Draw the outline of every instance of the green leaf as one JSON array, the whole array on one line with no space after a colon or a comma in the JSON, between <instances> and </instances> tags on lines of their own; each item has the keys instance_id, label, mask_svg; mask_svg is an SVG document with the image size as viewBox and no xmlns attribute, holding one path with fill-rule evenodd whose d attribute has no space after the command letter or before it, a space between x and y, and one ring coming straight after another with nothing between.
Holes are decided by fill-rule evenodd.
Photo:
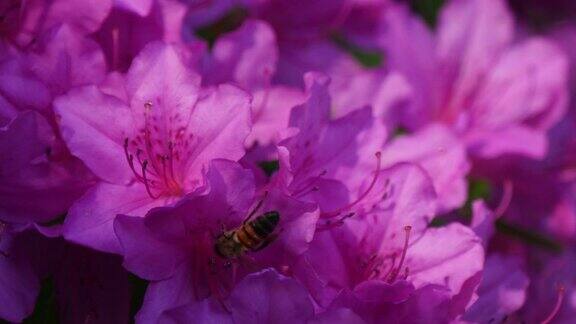
<instances>
[{"instance_id":1,"label":"green leaf","mask_svg":"<svg viewBox=\"0 0 576 324\"><path fill-rule=\"evenodd\" d=\"M219 19L212 24L206 25L196 29L195 34L199 37L207 41L210 47L212 47L217 38L221 36L222 34L230 32L238 28L244 21L248 16L248 12L246 8L240 7L233 7L229 12Z\"/></svg>"},{"instance_id":2,"label":"green leaf","mask_svg":"<svg viewBox=\"0 0 576 324\"><path fill-rule=\"evenodd\" d=\"M367 68L377 68L383 66L384 54L380 51L376 50L364 49L359 46L352 43L348 40L342 35L338 33L333 33L331 37L332 41L339 47L351 55L360 63Z\"/></svg>"},{"instance_id":3,"label":"green leaf","mask_svg":"<svg viewBox=\"0 0 576 324\"><path fill-rule=\"evenodd\" d=\"M264 161L259 163L259 167L265 172L268 177L269 177L279 169L279 161L277 160L273 160L269 161Z\"/></svg>"}]
</instances>

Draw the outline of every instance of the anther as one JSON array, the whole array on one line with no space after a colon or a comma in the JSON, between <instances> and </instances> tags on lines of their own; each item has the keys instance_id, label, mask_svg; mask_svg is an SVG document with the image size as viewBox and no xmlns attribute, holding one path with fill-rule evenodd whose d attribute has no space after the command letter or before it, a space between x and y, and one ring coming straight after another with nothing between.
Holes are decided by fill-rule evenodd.
<instances>
[{"instance_id":1,"label":"anther","mask_svg":"<svg viewBox=\"0 0 576 324\"><path fill-rule=\"evenodd\" d=\"M151 110L153 106L152 102L149 100L144 103L144 107L146 111L147 112Z\"/></svg>"},{"instance_id":2,"label":"anther","mask_svg":"<svg viewBox=\"0 0 576 324\"><path fill-rule=\"evenodd\" d=\"M356 213L352 212L345 215L334 221L330 219L328 219L323 223L325 224L320 225L317 227L317 231L322 231L334 228L340 226L344 225L345 220L354 216L355 214Z\"/></svg>"}]
</instances>

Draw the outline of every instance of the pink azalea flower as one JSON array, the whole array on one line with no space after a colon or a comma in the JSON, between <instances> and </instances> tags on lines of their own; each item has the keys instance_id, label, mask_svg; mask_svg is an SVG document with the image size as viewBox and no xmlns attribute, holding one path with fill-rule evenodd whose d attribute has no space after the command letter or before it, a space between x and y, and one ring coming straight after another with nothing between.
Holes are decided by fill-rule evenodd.
<instances>
[{"instance_id":1,"label":"pink azalea flower","mask_svg":"<svg viewBox=\"0 0 576 324\"><path fill-rule=\"evenodd\" d=\"M367 322L377 322L386 319L410 322L410 317L414 320L450 319L462 314L478 283L483 266L484 254L480 241L471 230L459 223L440 228L428 228L429 222L436 212L437 204L435 195L428 176L417 166L401 164L389 169L380 171L370 183L366 183L360 200L346 211L355 214L336 227L332 221L320 226L308 251L301 256L296 267L295 276L307 286L317 303L324 307L333 306L350 307ZM447 309L438 308L438 313L419 304L422 298L431 298L436 305L443 304Z\"/></svg>"},{"instance_id":2,"label":"pink azalea flower","mask_svg":"<svg viewBox=\"0 0 576 324\"><path fill-rule=\"evenodd\" d=\"M119 215L114 224L116 233L121 243L124 257L124 267L144 278L152 281L147 291L144 304L137 317L140 322L155 322L162 312L190 303L196 304L195 308L213 307L205 298L211 298L218 302L220 311L238 304L235 287L242 287L237 282L247 273L266 267L274 266L278 269L290 269L295 257L304 252L313 235L317 218L314 205L296 201L272 188L263 196L255 191L254 179L251 172L230 161L215 160L208 172L206 186L185 197L176 206L152 209L144 218ZM279 214L278 238L264 249L236 259L224 259L215 252L215 239L224 229L229 230L241 226L244 219L261 201L262 205L255 215L275 211ZM177 286L180 293L173 294Z\"/></svg>"},{"instance_id":3,"label":"pink azalea flower","mask_svg":"<svg viewBox=\"0 0 576 324\"><path fill-rule=\"evenodd\" d=\"M411 129L418 129L431 122L442 122L452 127L463 140L472 156L480 158L493 158L508 154L519 154L534 158L542 158L547 151L546 131L557 122L564 112L567 101L566 85L567 77L567 61L562 52L548 39L536 37L517 42L513 41L513 19L502 0L467 0L463 1L450 1L442 10L438 29L435 35L425 27L423 22L410 15L404 7L398 7L387 11L379 42L386 50L386 57L391 67L403 73L411 83L417 96L403 124Z\"/></svg>"},{"instance_id":4,"label":"pink azalea flower","mask_svg":"<svg viewBox=\"0 0 576 324\"><path fill-rule=\"evenodd\" d=\"M80 197L90 184L91 178L90 173L79 160L73 157L65 146L57 129L53 127L55 120L52 108L52 99L72 87L100 82L104 79L105 68L104 57L96 44L86 39L69 27L65 25L43 35L29 51L22 53L17 52L11 53L0 64L0 128L0 149L6 153L0 161L0 220L11 223L46 222L62 216L74 201Z\"/></svg>"},{"instance_id":5,"label":"pink azalea flower","mask_svg":"<svg viewBox=\"0 0 576 324\"><path fill-rule=\"evenodd\" d=\"M67 239L105 251L119 252L119 246L113 234L112 222L117 213L143 217L151 207L166 205L199 186L207 164L214 158L240 159L244 153L243 143L250 130L250 99L247 94L235 87L227 85L206 89L200 89L200 77L184 66L177 47L154 43L147 46L134 61L126 77L125 88L128 97L124 100L104 93L95 86L76 89L57 99L55 104L63 136L71 152L85 163L101 181L71 207L64 228L64 234Z\"/></svg>"},{"instance_id":6,"label":"pink azalea flower","mask_svg":"<svg viewBox=\"0 0 576 324\"><path fill-rule=\"evenodd\" d=\"M286 139L277 144L280 163L280 170L274 180L282 184L291 195L297 199L312 200L319 203L322 211L334 210L339 203L348 200L348 190L344 184L351 188L357 187L359 183L369 177L370 171L364 172L357 167L363 165L370 165L373 172L380 165L378 153L386 136L384 128L376 123L368 106L335 120L330 120L330 97L328 93L329 78L321 75L311 73L306 75L305 80L307 87L307 98L304 104L294 107L290 116L289 129L285 135Z\"/></svg>"},{"instance_id":7,"label":"pink azalea flower","mask_svg":"<svg viewBox=\"0 0 576 324\"><path fill-rule=\"evenodd\" d=\"M463 145L450 130L441 125L432 125L416 133L392 139L387 144L387 130L376 109L353 109L347 114L335 120L329 120L331 103L328 93L329 86L327 81L311 74L307 76L308 90L308 100L306 104L293 109L289 126L300 130L297 135L280 142L280 162L286 168L281 168L280 178L292 187L292 192L301 195L311 195L322 196L326 194L333 195L337 192L345 193L346 189L338 189L338 184L322 182L331 178L345 183L353 189L374 170L378 160L381 168L389 167L400 162L411 162L420 164L431 175L436 191L439 195L440 213L461 206L464 201L467 189L465 178L469 170L469 166ZM381 152L378 159L373 156L377 152ZM334 196L329 196L327 201L334 201ZM389 106L390 100L380 106ZM283 170L292 170L288 176ZM309 152L307 157L302 152ZM291 154L288 161L287 153Z\"/></svg>"}]
</instances>

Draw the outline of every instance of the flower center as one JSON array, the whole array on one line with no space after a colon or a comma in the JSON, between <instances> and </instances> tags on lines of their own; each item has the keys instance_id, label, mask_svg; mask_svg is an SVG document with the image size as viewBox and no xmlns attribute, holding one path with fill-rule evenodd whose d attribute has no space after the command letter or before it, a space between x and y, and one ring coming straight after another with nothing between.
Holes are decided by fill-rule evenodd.
<instances>
[{"instance_id":1,"label":"flower center","mask_svg":"<svg viewBox=\"0 0 576 324\"><path fill-rule=\"evenodd\" d=\"M172 130L169 125L163 128L158 124L158 116L151 116L150 112L153 106L149 100L144 105L144 115L145 119L144 126L138 130L134 138L126 138L124 142L124 150L128 164L138 181L144 184L150 197L155 198L162 196L181 196L184 191L184 171L185 163L182 157L189 155L193 134L187 134L187 129L183 126Z\"/></svg>"}]
</instances>

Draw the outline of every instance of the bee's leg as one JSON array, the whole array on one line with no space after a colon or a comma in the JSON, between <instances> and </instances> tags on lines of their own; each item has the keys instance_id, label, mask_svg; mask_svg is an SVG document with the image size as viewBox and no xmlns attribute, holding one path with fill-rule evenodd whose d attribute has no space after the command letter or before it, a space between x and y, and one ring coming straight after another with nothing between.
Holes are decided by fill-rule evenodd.
<instances>
[{"instance_id":1,"label":"bee's leg","mask_svg":"<svg viewBox=\"0 0 576 324\"><path fill-rule=\"evenodd\" d=\"M233 236L233 233L229 233L229 232L227 229L225 224L221 221L219 221L220 227L220 231L218 235L216 235L212 234L213 239L215 239L222 235L229 239L230 238Z\"/></svg>"},{"instance_id":2,"label":"bee's leg","mask_svg":"<svg viewBox=\"0 0 576 324\"><path fill-rule=\"evenodd\" d=\"M245 219L244 218L243 224L246 224L256 213L261 207L268 194L268 191L266 191L263 198L259 201L255 208L251 211Z\"/></svg>"}]
</instances>

